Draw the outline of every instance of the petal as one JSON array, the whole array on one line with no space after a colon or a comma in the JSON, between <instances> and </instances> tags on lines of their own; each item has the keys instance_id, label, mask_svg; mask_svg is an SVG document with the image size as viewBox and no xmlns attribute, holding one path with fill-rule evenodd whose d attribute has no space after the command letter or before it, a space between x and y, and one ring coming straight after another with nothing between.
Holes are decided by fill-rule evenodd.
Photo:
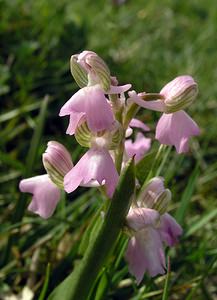
<instances>
[{"instance_id":1,"label":"petal","mask_svg":"<svg viewBox=\"0 0 217 300\"><path fill-rule=\"evenodd\" d=\"M74 134L77 127L84 117L85 115L85 113L81 112L82 113L75 112L71 112L70 114L70 118L68 127L66 133L70 135L73 135Z\"/></svg>"},{"instance_id":2,"label":"petal","mask_svg":"<svg viewBox=\"0 0 217 300\"><path fill-rule=\"evenodd\" d=\"M130 89L132 85L130 84L125 84L127 85L119 86L110 86L110 90L107 92L104 93L108 94L120 94L124 92L125 92Z\"/></svg>"},{"instance_id":3,"label":"petal","mask_svg":"<svg viewBox=\"0 0 217 300\"><path fill-rule=\"evenodd\" d=\"M146 258L143 250L138 242L135 237L132 237L129 242L128 245L125 256L127 263L128 261L129 272L136 277L137 284L140 284L146 271L147 270L146 265Z\"/></svg>"},{"instance_id":4,"label":"petal","mask_svg":"<svg viewBox=\"0 0 217 300\"><path fill-rule=\"evenodd\" d=\"M132 91L128 93L130 98L128 98L128 102L133 102L140 106L144 108L151 109L151 110L163 112L165 110L165 106L163 101L162 100L146 101L142 99L142 98L138 96L135 91Z\"/></svg>"},{"instance_id":5,"label":"petal","mask_svg":"<svg viewBox=\"0 0 217 300\"><path fill-rule=\"evenodd\" d=\"M133 208L132 210L131 208L126 218L127 224L129 227L135 231L138 231L143 229L151 225L151 226L155 226L156 222L158 221L160 217L159 213L155 210L148 208Z\"/></svg>"},{"instance_id":6,"label":"petal","mask_svg":"<svg viewBox=\"0 0 217 300\"><path fill-rule=\"evenodd\" d=\"M87 123L90 129L95 132L107 129L111 129L114 121L114 118L112 110L110 105L105 97L103 92L100 87L96 85L92 87L88 87L87 99L86 103L85 108Z\"/></svg>"},{"instance_id":7,"label":"petal","mask_svg":"<svg viewBox=\"0 0 217 300\"><path fill-rule=\"evenodd\" d=\"M159 274L165 274L165 259L162 242L158 231L150 227L140 232L130 240L126 253L126 259L129 265L129 271L135 276L137 280L138 285L141 281L145 272L148 272L151 277L153 277Z\"/></svg>"},{"instance_id":8,"label":"petal","mask_svg":"<svg viewBox=\"0 0 217 300\"><path fill-rule=\"evenodd\" d=\"M126 152L129 157L133 157L135 154L135 161L137 162L142 159L142 158L146 152L150 149L151 145L151 140L150 138L146 138L142 133L138 133L134 142L133 141L129 139L125 141L125 148Z\"/></svg>"},{"instance_id":9,"label":"petal","mask_svg":"<svg viewBox=\"0 0 217 300\"><path fill-rule=\"evenodd\" d=\"M142 129L145 131L150 131L150 128L141 121L138 119L133 118L130 122L129 125L130 127L134 127Z\"/></svg>"},{"instance_id":10,"label":"petal","mask_svg":"<svg viewBox=\"0 0 217 300\"><path fill-rule=\"evenodd\" d=\"M161 216L161 218L160 233L163 241L169 246L171 247L172 246L178 242L178 237L182 234L182 230L183 231L181 227L171 215L167 213L166 213Z\"/></svg>"},{"instance_id":11,"label":"petal","mask_svg":"<svg viewBox=\"0 0 217 300\"><path fill-rule=\"evenodd\" d=\"M73 112L85 112L85 107L86 99L88 91L88 87L84 87L76 92L63 106L60 111L59 116L62 116L69 115Z\"/></svg>"},{"instance_id":12,"label":"petal","mask_svg":"<svg viewBox=\"0 0 217 300\"><path fill-rule=\"evenodd\" d=\"M71 192L75 190L79 185L92 185L93 181L97 181L101 185L105 184L107 193L109 197L111 197L116 187L118 179L118 174L116 170L112 159L108 151L104 149L97 149L92 148L87 152L64 178L64 187L67 192Z\"/></svg>"},{"instance_id":13,"label":"petal","mask_svg":"<svg viewBox=\"0 0 217 300\"><path fill-rule=\"evenodd\" d=\"M19 187L22 192L26 192L34 194L31 202L28 207L29 210L39 215L43 218L47 219L48 218L53 214L58 202L59 202L60 198L60 191L58 187L49 179L48 175L40 175L42 176L38 176L22 180L20 183Z\"/></svg>"},{"instance_id":14,"label":"petal","mask_svg":"<svg viewBox=\"0 0 217 300\"><path fill-rule=\"evenodd\" d=\"M177 153L183 153L188 151L189 147L188 143L191 136L195 136L199 135L200 131L197 125L183 110L170 114L163 114L158 122L156 129L156 139L162 144L171 145L175 145Z\"/></svg>"}]
</instances>

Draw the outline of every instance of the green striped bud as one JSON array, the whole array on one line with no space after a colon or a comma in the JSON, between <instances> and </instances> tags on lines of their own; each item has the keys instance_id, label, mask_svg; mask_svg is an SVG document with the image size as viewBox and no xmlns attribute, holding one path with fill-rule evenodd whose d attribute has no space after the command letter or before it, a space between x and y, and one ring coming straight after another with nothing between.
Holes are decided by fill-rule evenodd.
<instances>
[{"instance_id":1,"label":"green striped bud","mask_svg":"<svg viewBox=\"0 0 217 300\"><path fill-rule=\"evenodd\" d=\"M150 208L156 210L161 214L164 214L167 210L168 205L171 199L171 192L169 189L165 189L164 184L164 179L161 177L154 177L145 185L143 190L140 193L137 202L137 206L139 207L143 207Z\"/></svg>"},{"instance_id":2,"label":"green striped bud","mask_svg":"<svg viewBox=\"0 0 217 300\"><path fill-rule=\"evenodd\" d=\"M77 58L77 62L85 69L88 74L88 85L100 84L101 88L105 91L109 91L111 83L110 71L108 67L102 58L101 58L95 53L91 51L84 51L78 55Z\"/></svg>"},{"instance_id":3,"label":"green striped bud","mask_svg":"<svg viewBox=\"0 0 217 300\"><path fill-rule=\"evenodd\" d=\"M81 146L90 148L94 146L98 146L107 148L109 150L113 150L117 148L123 138L123 129L120 124L116 122L111 130L105 130L99 131L96 133L92 132L85 121L78 126L75 132L75 137L77 141Z\"/></svg>"},{"instance_id":4,"label":"green striped bud","mask_svg":"<svg viewBox=\"0 0 217 300\"><path fill-rule=\"evenodd\" d=\"M168 205L171 199L172 195L171 196L171 191L169 189L165 189L164 191L159 194L156 198L152 208L156 210L161 214L163 214L167 211Z\"/></svg>"},{"instance_id":5,"label":"green striped bud","mask_svg":"<svg viewBox=\"0 0 217 300\"><path fill-rule=\"evenodd\" d=\"M198 88L197 84L192 77L187 75L183 75L176 78L164 86L160 93L164 98L165 109L165 113L172 113L184 109L190 105L192 104L192 103L195 99L198 93Z\"/></svg>"},{"instance_id":6,"label":"green striped bud","mask_svg":"<svg viewBox=\"0 0 217 300\"><path fill-rule=\"evenodd\" d=\"M63 184L64 176L72 169L73 165L73 163L71 159L71 156L67 149L61 144L55 141L49 141L45 153L43 153L42 158L43 164L50 178L53 182L55 184L60 188L63 189Z\"/></svg>"},{"instance_id":7,"label":"green striped bud","mask_svg":"<svg viewBox=\"0 0 217 300\"><path fill-rule=\"evenodd\" d=\"M74 79L80 88L82 88L88 85L88 75L86 71L77 61L77 55L72 55L70 61L70 67L71 73Z\"/></svg>"}]
</instances>

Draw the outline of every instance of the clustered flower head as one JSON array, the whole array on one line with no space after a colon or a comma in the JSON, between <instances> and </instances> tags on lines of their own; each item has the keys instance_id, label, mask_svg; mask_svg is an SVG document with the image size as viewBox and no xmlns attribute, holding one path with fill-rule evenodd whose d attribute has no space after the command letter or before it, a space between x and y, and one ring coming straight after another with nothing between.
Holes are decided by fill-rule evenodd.
<instances>
[{"instance_id":1,"label":"clustered flower head","mask_svg":"<svg viewBox=\"0 0 217 300\"><path fill-rule=\"evenodd\" d=\"M68 116L69 122L66 133L73 136L81 146L89 148L76 164L72 163L71 154L63 145L56 141L49 141L42 159L46 174L22 180L20 184L20 191L33 194L33 198L29 205L28 209L46 219L52 215L61 197L61 190L71 193L80 186L89 187L102 187L108 198L112 198L114 192L117 185L119 176L126 162L134 156L136 164L144 157L151 147L151 138L145 135L151 129L141 120L136 118L136 114L141 107L161 112L163 113L156 127L155 137L161 144L175 146L177 152L181 153L189 151L189 138L199 134L199 129L196 123L184 111L195 99L198 91L196 81L189 75L179 76L164 86L159 93L137 93L131 89L131 84L119 85L116 77L112 76L106 63L95 53L91 51L84 51L80 54L72 55L70 62L71 72L80 89L63 105L58 115L62 117ZM144 273L148 272L151 277L165 272L165 262L164 249L165 245L173 246L177 241L183 230L167 212L168 204L171 198L171 190L165 189L163 179L159 177L155 177L141 188L139 195L135 197L126 219L126 227L130 238L126 254L126 259L129 265L130 272L135 276L138 283L142 280ZM125 96L128 90L129 97Z\"/></svg>"}]
</instances>

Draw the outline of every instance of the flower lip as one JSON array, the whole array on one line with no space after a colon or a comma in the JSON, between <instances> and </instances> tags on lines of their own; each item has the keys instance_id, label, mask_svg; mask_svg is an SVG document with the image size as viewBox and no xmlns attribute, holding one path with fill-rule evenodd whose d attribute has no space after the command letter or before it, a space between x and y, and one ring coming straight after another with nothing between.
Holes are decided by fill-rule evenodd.
<instances>
[{"instance_id":1,"label":"flower lip","mask_svg":"<svg viewBox=\"0 0 217 300\"><path fill-rule=\"evenodd\" d=\"M56 207L60 199L60 189L52 182L47 174L43 175L33 177L21 180L20 185L19 183L19 188L21 192L25 192L33 194L32 200L27 209L39 215L43 218L46 219L50 217L53 214Z\"/></svg>"},{"instance_id":2,"label":"flower lip","mask_svg":"<svg viewBox=\"0 0 217 300\"><path fill-rule=\"evenodd\" d=\"M181 110L170 114L163 114L157 124L156 129L156 138L161 144L170 145L174 145L178 153L184 153L188 152L189 148L189 141L190 137L200 135L200 130L196 123L192 120L188 114Z\"/></svg>"},{"instance_id":3,"label":"flower lip","mask_svg":"<svg viewBox=\"0 0 217 300\"><path fill-rule=\"evenodd\" d=\"M67 173L64 179L64 185L65 191L69 193L75 190L79 185L83 185L87 186L93 182L93 181L97 181L100 185L105 185L107 194L111 198L116 187L118 180L118 174L111 157L109 153L106 149L102 148L92 148L87 151L84 155L72 169L69 173Z\"/></svg>"},{"instance_id":4,"label":"flower lip","mask_svg":"<svg viewBox=\"0 0 217 300\"><path fill-rule=\"evenodd\" d=\"M70 123L67 132L68 133L73 135L77 127L83 118L87 121L88 127L94 132L108 129L108 130L112 127L114 120L114 116L111 107L106 98L103 91L98 84L93 86L89 86L81 89L70 98L63 106L60 111L60 116L70 115Z\"/></svg>"}]
</instances>

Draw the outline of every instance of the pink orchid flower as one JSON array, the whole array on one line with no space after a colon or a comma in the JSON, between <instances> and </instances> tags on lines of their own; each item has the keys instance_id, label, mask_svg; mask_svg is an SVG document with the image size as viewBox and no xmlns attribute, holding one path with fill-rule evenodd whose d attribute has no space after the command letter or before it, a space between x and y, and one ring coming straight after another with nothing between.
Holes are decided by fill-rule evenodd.
<instances>
[{"instance_id":1,"label":"pink orchid flower","mask_svg":"<svg viewBox=\"0 0 217 300\"><path fill-rule=\"evenodd\" d=\"M129 242L126 254L126 259L129 265L129 270L136 278L138 285L141 281L146 271L151 277L157 276L156 275L165 273L165 260L163 242L164 242L169 246L173 246L178 241L178 237L182 234L182 229L172 216L166 213L161 215L155 210L148 208L135 208L131 209L127 217L127 224L131 230L132 236Z\"/></svg>"},{"instance_id":2,"label":"pink orchid flower","mask_svg":"<svg viewBox=\"0 0 217 300\"><path fill-rule=\"evenodd\" d=\"M111 198L116 187L118 180L118 174L111 157L108 151L104 148L92 148L86 152L86 153L70 171L66 175L64 179L64 187L65 191L69 193L74 191L79 185L87 186L91 186L95 181L100 185L105 185L107 194Z\"/></svg>"},{"instance_id":3,"label":"pink orchid flower","mask_svg":"<svg viewBox=\"0 0 217 300\"><path fill-rule=\"evenodd\" d=\"M53 213L60 199L60 189L52 182L47 174L44 175L38 176L37 176L30 178L21 180L19 187L21 192L25 192L33 194L33 198L28 207L28 210L33 212L39 215L43 218L46 219L50 217Z\"/></svg>"},{"instance_id":4,"label":"pink orchid flower","mask_svg":"<svg viewBox=\"0 0 217 300\"><path fill-rule=\"evenodd\" d=\"M48 174L33 177L26 179L21 180L19 187L21 191L33 194L33 197L27 209L39 215L43 218L47 219L53 214L56 207L60 199L61 192L60 192L63 187L63 178L65 174L69 172L73 166L70 153L68 151L63 145L55 141L49 141L47 148L43 156L43 163L46 170Z\"/></svg>"},{"instance_id":5,"label":"pink orchid flower","mask_svg":"<svg viewBox=\"0 0 217 300\"><path fill-rule=\"evenodd\" d=\"M157 124L156 131L156 139L162 144L170 145L174 145L178 153L183 153L188 152L189 148L189 141L190 137L199 135L200 133L199 127L197 125L182 109L186 107L192 103L195 98L197 94L197 85L192 77L187 75L182 75L184 76L179 76L164 86L160 92L163 99L151 101L145 101L141 98L145 95L145 93L141 93L137 95L135 91L129 92L130 97L128 101L132 101L145 108L158 111L164 112Z\"/></svg>"},{"instance_id":6,"label":"pink orchid flower","mask_svg":"<svg viewBox=\"0 0 217 300\"><path fill-rule=\"evenodd\" d=\"M153 177L147 184L146 188L140 194L137 203L136 202L137 207L132 207L127 215L126 222L132 236L129 242L126 254L126 259L129 265L129 270L136 278L138 284L140 283L146 271L151 277L157 276L156 275L165 273L165 268L164 245L173 246L178 242L178 238L182 233L182 229L181 227L172 216L165 212L169 201L171 198L171 192L164 187L164 179L161 177Z\"/></svg>"},{"instance_id":7,"label":"pink orchid flower","mask_svg":"<svg viewBox=\"0 0 217 300\"><path fill-rule=\"evenodd\" d=\"M103 130L111 130L115 121L111 106L109 102L99 84L96 85L84 87L74 94L63 106L60 111L59 115L64 116L69 115L70 117L69 125L66 133L72 135L74 134L77 127L82 120L86 120L89 128L91 131L95 132ZM127 85L122 87L111 87L111 90L107 93L113 94L122 92L129 89L131 85Z\"/></svg>"},{"instance_id":8,"label":"pink orchid flower","mask_svg":"<svg viewBox=\"0 0 217 300\"><path fill-rule=\"evenodd\" d=\"M165 258L164 254L163 245L160 233L156 225L160 217L158 212L154 210L146 208L137 208L135 209L131 209L127 217L127 223L130 228L134 231L133 236L130 240L128 246L126 253L126 259L128 263L129 267L129 271L135 276L138 284L141 282L145 272L148 272L150 276L154 277L159 274L165 274Z\"/></svg>"}]
</instances>

